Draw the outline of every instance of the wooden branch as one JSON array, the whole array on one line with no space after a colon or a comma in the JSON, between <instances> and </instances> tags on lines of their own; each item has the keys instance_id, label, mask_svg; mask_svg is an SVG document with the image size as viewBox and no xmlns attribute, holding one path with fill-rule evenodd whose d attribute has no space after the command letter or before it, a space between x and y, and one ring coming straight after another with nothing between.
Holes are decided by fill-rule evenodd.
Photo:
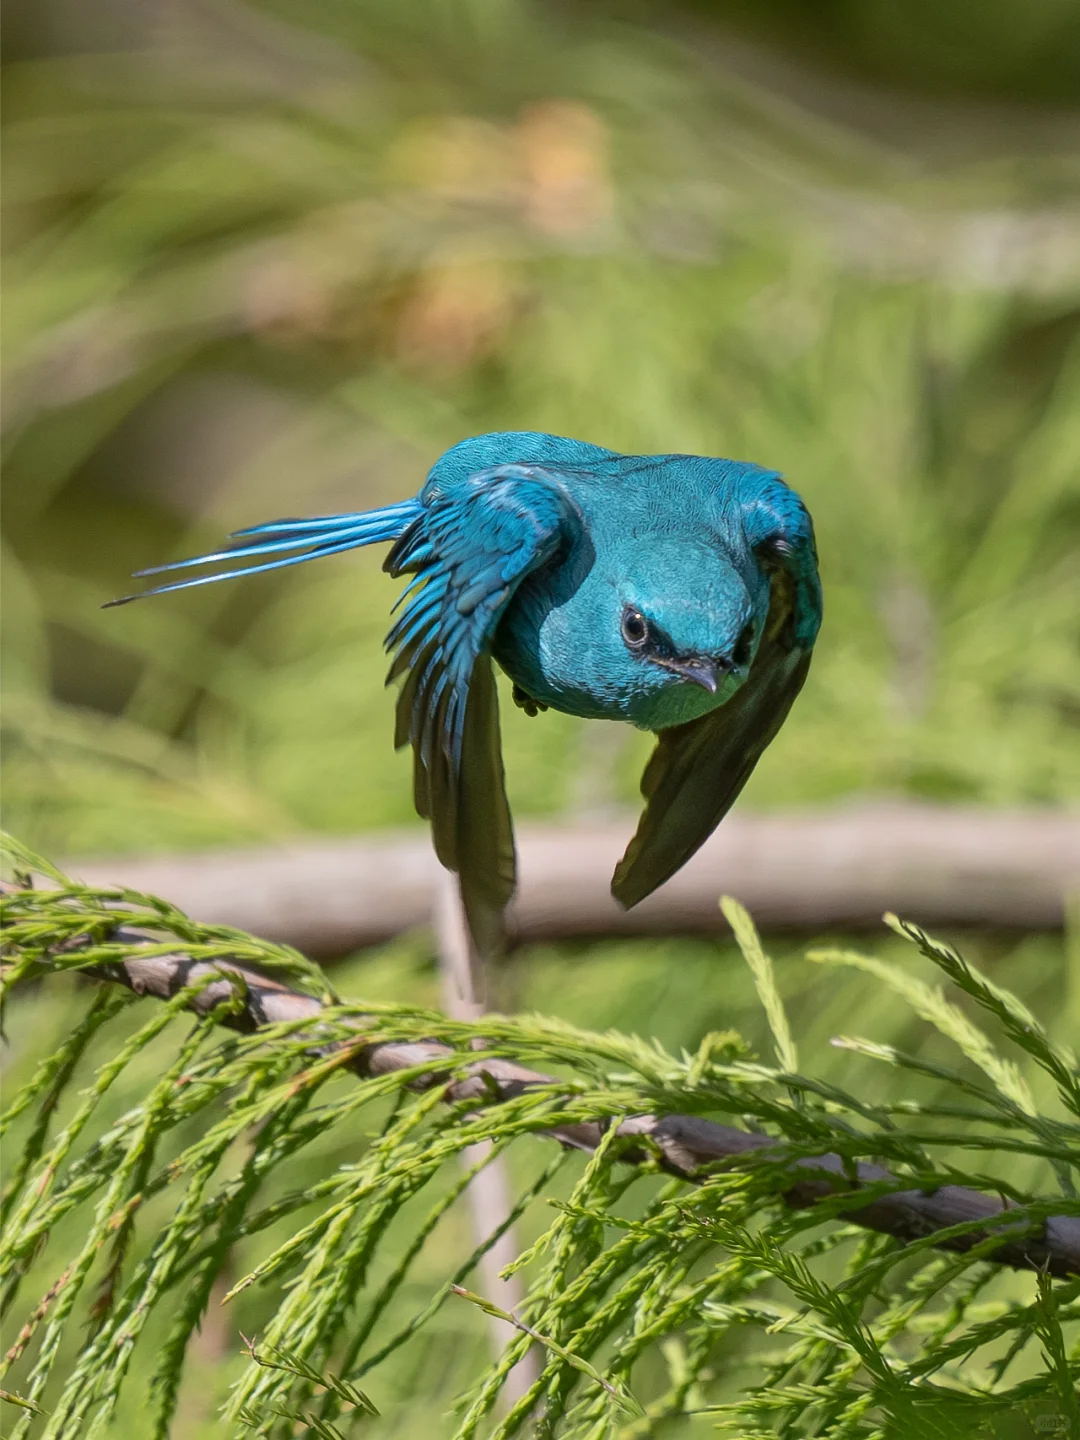
<instances>
[{"instance_id":1,"label":"wooden branch","mask_svg":"<svg viewBox=\"0 0 1080 1440\"><path fill-rule=\"evenodd\" d=\"M506 1276L502 1273L521 1253L515 1227L505 1225L514 1205L506 1154L491 1157L494 1142L486 1140L468 1147L459 1158L466 1171L482 1160L488 1161L471 1179L466 1192L475 1246L480 1249L491 1234L504 1227L495 1244L484 1250L479 1266L484 1293L500 1309L512 1315L525 1299L523 1280L519 1271ZM473 948L455 876L442 870L436 906L435 929L444 1009L451 1018L475 1023L483 1013L487 982L481 959ZM536 1348L530 1348L508 1373L502 1394L503 1405L510 1408L526 1395L541 1373ZM512 1335L513 1325L489 1311L487 1317L494 1344L495 1361Z\"/></svg>"},{"instance_id":2,"label":"wooden branch","mask_svg":"<svg viewBox=\"0 0 1080 1440\"><path fill-rule=\"evenodd\" d=\"M626 913L609 893L610 876L632 830L632 823L576 828L523 826L519 839L521 883L508 920L518 942L580 935L652 933L714 933L723 929L716 896L736 894L764 928L876 925L885 909L896 911L927 927L971 924L1039 929L1062 927L1068 898L1080 892L1080 812L958 809L908 803L850 807L829 812L730 816L688 865L652 897ZM432 921L440 873L426 833L413 830L352 839L304 841L254 849L176 856L72 860L63 868L95 886L116 884L167 896L198 921L231 925L321 957L340 955Z\"/></svg>"},{"instance_id":3,"label":"wooden branch","mask_svg":"<svg viewBox=\"0 0 1080 1440\"><path fill-rule=\"evenodd\" d=\"M1048 1219L1039 1234L1028 1233L1026 1222L1008 1218L1010 1207L998 1197L947 1184L933 1191L901 1190L859 1204L859 1185L894 1179L886 1169L870 1163L858 1163L856 1180L850 1179L840 1155L826 1155L792 1160L782 1198L793 1207L811 1207L816 1201L849 1190L853 1192L853 1205L843 1213L853 1223L909 1241L966 1221L984 1221L982 1229L936 1242L944 1249L963 1252L997 1235L1003 1237L987 1257L1013 1268L1045 1271L1059 1279L1080 1274L1080 1217L1058 1216ZM248 1034L266 1024L318 1017L320 1002L243 966L226 962L195 961L180 952L163 956L134 957L120 963L90 968L83 973L124 985L137 993L166 999L187 985L218 974L193 1000L191 1008L204 1015L237 993L230 975L243 980L244 1006L223 1022ZM783 1156L783 1141L686 1115L628 1117L618 1128L619 1135L647 1139L659 1150L670 1172L692 1179L701 1166L768 1148ZM375 1076L417 1066L430 1066L430 1084L440 1082L451 1067L460 1068L461 1055L432 1040L376 1044L357 1054L351 1065L361 1076ZM493 1086L504 1100L533 1085L554 1083L552 1078L503 1059L484 1059L470 1067L471 1073L447 1085L447 1099L490 1102ZM564 1144L588 1151L598 1146L605 1130L599 1121L556 1126L548 1133ZM128 941L141 937L118 935Z\"/></svg>"}]
</instances>

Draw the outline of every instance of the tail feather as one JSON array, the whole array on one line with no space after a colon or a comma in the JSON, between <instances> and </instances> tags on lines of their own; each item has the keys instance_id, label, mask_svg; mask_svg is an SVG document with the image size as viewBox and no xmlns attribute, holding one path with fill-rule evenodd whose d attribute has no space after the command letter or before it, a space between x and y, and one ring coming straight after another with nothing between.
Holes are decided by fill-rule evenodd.
<instances>
[{"instance_id":1,"label":"tail feather","mask_svg":"<svg viewBox=\"0 0 1080 1440\"><path fill-rule=\"evenodd\" d=\"M375 543L395 541L405 534L422 512L420 502L414 499L368 512L355 512L334 516L275 521L236 532L231 538L239 540L263 536L252 543L229 546L223 550L135 572L139 578L225 562L231 566L226 570L177 580L107 602L106 609L141 598L278 569ZM257 560L266 556L278 557L258 563L234 567L234 561Z\"/></svg>"},{"instance_id":2,"label":"tail feather","mask_svg":"<svg viewBox=\"0 0 1080 1440\"><path fill-rule=\"evenodd\" d=\"M257 535L284 534L312 531L336 530L346 523L375 522L391 521L395 516L411 520L419 513L420 505L416 499L409 499L373 511L348 513L328 516L300 518L288 518L244 528L231 533L230 538L239 539Z\"/></svg>"}]
</instances>

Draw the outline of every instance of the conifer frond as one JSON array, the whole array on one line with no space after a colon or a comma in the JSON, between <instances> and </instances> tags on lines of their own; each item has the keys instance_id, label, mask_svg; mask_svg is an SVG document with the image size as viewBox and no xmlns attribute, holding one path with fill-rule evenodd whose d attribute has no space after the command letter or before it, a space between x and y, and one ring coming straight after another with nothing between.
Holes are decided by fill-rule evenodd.
<instances>
[{"instance_id":1,"label":"conifer frond","mask_svg":"<svg viewBox=\"0 0 1080 1440\"><path fill-rule=\"evenodd\" d=\"M729 904L774 1031L779 1066L753 1060L736 1036L709 1036L694 1055L673 1056L657 1043L532 1017L485 1016L482 1031L420 1008L341 1001L317 967L285 948L195 922L154 897L82 887L14 845L5 896L6 1022L20 1075L3 1118L8 1162L0 1268L4 1307L14 1326L4 1367L14 1440L100 1440L133 1432L166 1438L193 1383L219 1392L221 1435L377 1435L387 1415L383 1378L448 1322L466 1345L457 1437L642 1435L668 1417L705 1411L740 1435L968 1435L1008 1410L1074 1425L1080 1321L1080 1207L1070 1192L1080 1155L1071 1102L1080 1088L1071 1060L1011 998L912 926L907 937L990 1016L1020 1057L1004 1054L946 996L869 956L841 961L869 968L955 1043L955 1068L851 1037L851 1091L795 1070L796 1051L769 962L746 913ZM469 1176L497 1155L509 1161L518 1199L498 1232L517 1224L527 1246L515 1265L527 1289L502 1356L485 1366L472 1311L501 1308L476 1288L477 1263L498 1235L476 1246L456 1220ZM64 1002L68 1028L55 1049L20 1028L24 998L45 986ZM535 1348L539 1375L516 1404L499 1412L500 1394L517 1360ZM904 1093L874 1100L859 1092L868 1060L887 1060ZM200 1326L223 1325L225 1360L210 1374L194 1359ZM1025 1064L1054 1077L1061 1109L1041 1112ZM1056 1172L1062 1195L1039 1194Z\"/></svg>"}]
</instances>

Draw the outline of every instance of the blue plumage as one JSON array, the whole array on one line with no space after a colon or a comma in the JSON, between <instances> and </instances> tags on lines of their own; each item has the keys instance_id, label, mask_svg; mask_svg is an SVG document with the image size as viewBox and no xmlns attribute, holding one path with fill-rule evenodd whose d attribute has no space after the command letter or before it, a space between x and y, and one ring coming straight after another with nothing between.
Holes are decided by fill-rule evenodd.
<instances>
[{"instance_id":1,"label":"blue plumage","mask_svg":"<svg viewBox=\"0 0 1080 1440\"><path fill-rule=\"evenodd\" d=\"M626 456L572 439L515 431L461 441L437 461L417 498L369 512L273 522L238 532L234 547L140 573L155 576L209 563L230 568L164 583L146 595L269 570L369 544L393 541L384 569L410 578L386 643L393 656L389 679L401 681L394 744L413 746L416 809L431 821L438 858L459 875L466 913L479 949L497 949L503 910L515 886L513 836L504 788L492 657L514 681L514 698L531 713L549 707L588 717L623 720L659 734L643 779L645 814L612 882L617 899L632 906L672 875L714 830L780 726L805 677L822 610L811 521L800 499L775 473L750 464L684 455Z\"/></svg>"}]
</instances>

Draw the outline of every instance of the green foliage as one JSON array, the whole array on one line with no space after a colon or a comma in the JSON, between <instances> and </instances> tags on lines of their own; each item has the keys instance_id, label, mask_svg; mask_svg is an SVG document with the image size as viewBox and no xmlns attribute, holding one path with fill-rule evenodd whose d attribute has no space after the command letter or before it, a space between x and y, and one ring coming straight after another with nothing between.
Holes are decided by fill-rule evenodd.
<instances>
[{"instance_id":1,"label":"green foliage","mask_svg":"<svg viewBox=\"0 0 1080 1440\"><path fill-rule=\"evenodd\" d=\"M751 27L804 53L809 50L831 66L840 65L860 76L903 85L918 92L977 93L998 98L1024 98L1043 103L1074 104L1080 83L1080 10L1068 0L1036 0L1021 12L1008 3L973 6L965 0L909 0L905 4L882 5L870 0L820 0L810 9L796 0L688 0L695 9Z\"/></svg>"},{"instance_id":2,"label":"green foliage","mask_svg":"<svg viewBox=\"0 0 1080 1440\"><path fill-rule=\"evenodd\" d=\"M953 994L873 957L824 952L817 959L869 969L959 1048L952 1064L932 1063L856 1037L842 1042L857 1055L891 1066L888 1086L844 1088L816 1074L813 1054L800 1072L755 1060L735 1035L706 1034L695 1054L536 1016L484 1018L484 1049L470 1048L471 1028L415 1006L339 1001L315 970L281 948L195 924L153 897L87 889L13 846L14 870L38 875L38 888L15 885L6 896L5 1024L15 1035L37 985L68 997L58 1044L34 1037L3 1121L10 1155L0 1269L6 1313L19 1318L6 1379L15 1407L13 1438L193 1435L407 1433L393 1413L402 1364L440 1320L457 1336L455 1436L532 1434L583 1437L661 1435L679 1417L703 1414L739 1436L919 1437L1029 1434L1032 1420L1079 1427L1080 1283L1004 1271L977 1249L962 1256L860 1230L840 1213L851 1197L835 1196L808 1212L784 1206L785 1161L774 1152L715 1167L695 1185L673 1178L612 1126L591 1156L560 1155L543 1133L558 1125L657 1112L735 1120L784 1140L789 1159L825 1153L886 1164L898 1179L865 1191L960 1183L1010 1196L1019 1231L1051 1214L1080 1214L1073 1187L1080 1160L1080 1095L1075 1057L1050 1039L1020 1001L911 925L901 927ZM241 954L325 1000L320 1016L238 1035L217 1028L240 994L202 1021L182 1014L193 988L149 1008L121 989L86 988L73 972L143 951L115 927L149 933L152 953ZM500 1307L466 1285L496 1235L477 1246L460 1224L460 1198L469 1178L498 1155L510 1161L526 1295L501 1358L485 1367L473 1311ZM558 1078L505 1100L447 1103L443 1080L492 1057L511 1057ZM420 1083L431 1064L361 1080L343 1068L360 1037L364 1045L437 1038L453 1049L434 1085ZM771 964L745 912L725 901L783 1057L796 1052ZM499 1395L514 1364L532 1348L540 1373L521 1400L500 1410ZM198 1327L222 1324L227 1337L214 1370L200 1357ZM225 1409L216 1423L205 1409L209 1388ZM200 1430L191 1429L192 1394L202 1397Z\"/></svg>"}]
</instances>

